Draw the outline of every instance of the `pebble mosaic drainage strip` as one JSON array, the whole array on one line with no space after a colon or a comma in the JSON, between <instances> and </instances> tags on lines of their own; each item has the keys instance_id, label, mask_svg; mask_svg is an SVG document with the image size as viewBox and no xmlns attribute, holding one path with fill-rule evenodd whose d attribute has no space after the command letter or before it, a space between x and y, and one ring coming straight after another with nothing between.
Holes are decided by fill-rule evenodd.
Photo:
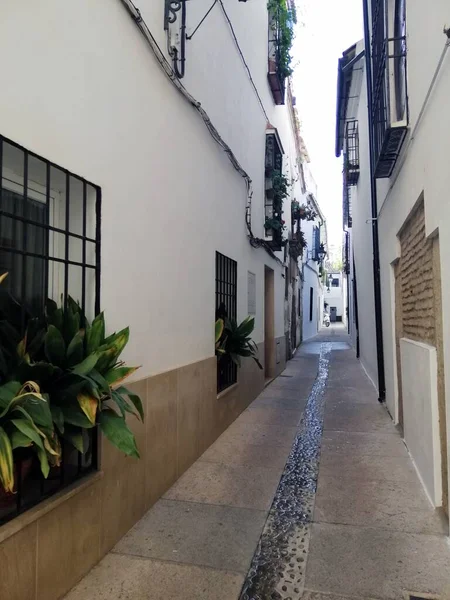
<instances>
[{"instance_id":1,"label":"pebble mosaic drainage strip","mask_svg":"<svg viewBox=\"0 0 450 600\"><path fill-rule=\"evenodd\" d=\"M254 557L240 596L240 600L297 600L301 598L304 588L306 560L308 552L311 522L317 484L324 411L324 393L328 376L330 351L334 348L332 343L322 343L320 351L318 374L309 396L302 421L287 462Z\"/></svg>"}]
</instances>

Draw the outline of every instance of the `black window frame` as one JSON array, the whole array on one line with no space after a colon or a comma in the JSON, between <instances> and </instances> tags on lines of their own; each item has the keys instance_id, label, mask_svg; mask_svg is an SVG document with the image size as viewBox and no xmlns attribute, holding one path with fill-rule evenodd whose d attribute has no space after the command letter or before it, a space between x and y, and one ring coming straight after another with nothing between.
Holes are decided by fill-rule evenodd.
<instances>
[{"instance_id":1,"label":"black window frame","mask_svg":"<svg viewBox=\"0 0 450 600\"><path fill-rule=\"evenodd\" d=\"M310 287L310 297L309 316L309 321L312 322L313 318L313 308L314 292L314 288L312 287Z\"/></svg>"},{"instance_id":2,"label":"black window frame","mask_svg":"<svg viewBox=\"0 0 450 600\"><path fill-rule=\"evenodd\" d=\"M237 321L237 272L238 262L217 251L216 250L215 265L215 318L226 318ZM237 365L226 355L219 358L217 362L217 393L221 393L233 385L237 383Z\"/></svg>"},{"instance_id":3,"label":"black window frame","mask_svg":"<svg viewBox=\"0 0 450 600\"><path fill-rule=\"evenodd\" d=\"M84 313L86 306L87 269L91 269L94 274L94 299L92 309L96 316L100 311L101 257L101 188L51 161L29 150L5 136L0 135L0 256L7 252L22 262L20 285L15 287L21 291L13 294L22 303L21 334L25 333L26 313L37 314L44 310L45 301L49 295L49 279L50 263L57 263L63 266L63 282L58 284L65 305L69 294L70 267L81 267L81 307ZM49 477L45 480L40 471L36 457L31 457L21 448L14 451L14 459L17 487L13 502L4 507L0 505L0 526L64 489L91 472L99 470L99 444L97 428L85 431L88 453L82 454L61 438L61 467L51 467ZM30 159L41 164L45 178L45 219L40 221L33 219L26 206L29 196L31 179L29 175ZM27 302L27 270L30 266L30 259L44 262L44 297L33 307ZM60 223L52 224L49 215L53 172L66 181L64 227L59 227ZM21 193L13 191L3 184L5 178L5 150L7 146L24 159L19 179L23 180ZM81 203L82 209L81 234L70 229L71 190L73 180L82 188ZM19 224L22 238L18 243L6 243L1 234L7 223ZM12 193L22 198L25 207L21 215L6 209L6 196ZM42 254L28 250L32 228L43 233ZM88 192L92 194L95 223L91 229L95 232L95 238L87 235L87 218ZM50 246L50 235L64 235L64 257L56 256ZM71 239L81 241L81 262L69 259ZM94 264L87 264L87 244L93 244L95 249ZM8 277L3 284L8 289ZM53 298L59 303L60 298Z\"/></svg>"}]
</instances>

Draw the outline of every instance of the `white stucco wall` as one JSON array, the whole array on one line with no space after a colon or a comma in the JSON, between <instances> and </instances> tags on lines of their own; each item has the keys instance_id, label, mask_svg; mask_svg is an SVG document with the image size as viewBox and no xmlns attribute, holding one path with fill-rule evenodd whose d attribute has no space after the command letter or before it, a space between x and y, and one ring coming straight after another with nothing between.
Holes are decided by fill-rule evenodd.
<instances>
[{"instance_id":1,"label":"white stucco wall","mask_svg":"<svg viewBox=\"0 0 450 600\"><path fill-rule=\"evenodd\" d=\"M130 363L141 364L140 378L213 355L215 250L238 261L238 318L247 316L247 271L256 273L257 305L255 342L263 341L264 266L275 270L275 337L284 336L284 284L281 267L263 250L250 248L245 226L246 186L193 109L167 79L120 0L83 0L73 3L44 0L37 5L31 0L3 6L0 24L0 52L9 59L3 62L0 102L0 133L102 187L102 263L101 296L109 330L130 324L132 338L125 357ZM185 87L198 99L253 181L252 223L255 236L263 237L265 119L218 4L187 46ZM295 163L295 147L287 107L275 107L267 81L267 3L224 1L272 125L278 128L285 150L285 167ZM164 2L141 0L138 7L161 48L166 48L163 20ZM197 0L188 6L188 33L211 6L209 0ZM290 210L284 213L289 226Z\"/></svg>"},{"instance_id":2,"label":"white stucco wall","mask_svg":"<svg viewBox=\"0 0 450 600\"><path fill-rule=\"evenodd\" d=\"M447 0L433 0L433 10L424 10L422 4L411 2L407 3L408 90L410 116L409 132L391 179L378 181L378 217L380 240L381 283L386 384L386 401L391 414L398 420L398 398L396 372L395 339L395 295L392 265L399 256L398 234L423 192L425 209L426 235L439 235L442 278L442 289L444 349L446 392L447 431L450 431L450 316L445 308L450 303L450 280L445 276L447 259L450 254L450 204L449 200L450 176L448 161L450 154L450 112L447 107L450 91L450 50L444 60L433 91L425 108L424 102L447 39L442 32L444 25L449 23L450 14ZM417 418L416 409L407 396L403 400L405 421L410 410L412 418ZM418 116L424 107L423 120L417 125ZM415 364L419 370L419 362L415 358Z\"/></svg>"},{"instance_id":3,"label":"white stucco wall","mask_svg":"<svg viewBox=\"0 0 450 600\"><path fill-rule=\"evenodd\" d=\"M352 229L352 245L358 291L358 313L360 360L370 378L377 388L378 381L374 296L372 224L370 178L370 167L367 106L367 88L364 70L360 92L360 99L357 114L359 136L360 172L358 183L351 191L351 197L353 224ZM358 63L361 68L365 69L365 60Z\"/></svg>"}]
</instances>

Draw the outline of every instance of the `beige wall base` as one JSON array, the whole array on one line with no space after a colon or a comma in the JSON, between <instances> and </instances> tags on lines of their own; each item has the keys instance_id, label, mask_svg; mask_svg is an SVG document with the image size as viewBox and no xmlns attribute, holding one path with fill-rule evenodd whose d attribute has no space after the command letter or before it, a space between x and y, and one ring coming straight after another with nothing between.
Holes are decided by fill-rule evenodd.
<instances>
[{"instance_id":1,"label":"beige wall base","mask_svg":"<svg viewBox=\"0 0 450 600\"><path fill-rule=\"evenodd\" d=\"M125 457L103 439L101 445L101 462L102 476L96 473L68 490L29 511L0 528L0 560L2 575L0 579L0 598L11 600L56 600L64 595L95 565L264 389L264 374L252 360L245 360L238 374L238 384L218 397L216 393L216 358L212 357L205 360L128 385L142 398L146 417L144 425L135 419L128 420L136 436L141 460ZM285 368L285 337L274 340L282 346L278 349L279 361L276 365L276 375ZM264 344L259 344L260 357L264 357Z\"/></svg>"}]
</instances>

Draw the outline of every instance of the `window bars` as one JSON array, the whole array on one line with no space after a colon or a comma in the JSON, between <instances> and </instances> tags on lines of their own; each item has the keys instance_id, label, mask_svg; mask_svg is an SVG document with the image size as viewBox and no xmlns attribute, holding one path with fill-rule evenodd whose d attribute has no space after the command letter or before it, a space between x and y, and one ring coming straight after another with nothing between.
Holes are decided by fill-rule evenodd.
<instances>
[{"instance_id":1,"label":"window bars","mask_svg":"<svg viewBox=\"0 0 450 600\"><path fill-rule=\"evenodd\" d=\"M372 25L371 44L373 71L373 94L371 110L371 114L374 137L374 152L376 164L375 177L380 178L390 177L394 168L405 137L408 123L407 88L406 81L406 17L404 0L395 0L394 37L389 37L388 33L389 27L385 0L372 0L371 6L372 16ZM394 85L389 85L392 80Z\"/></svg>"},{"instance_id":2,"label":"window bars","mask_svg":"<svg viewBox=\"0 0 450 600\"><path fill-rule=\"evenodd\" d=\"M216 251L216 288L215 293L216 315L216 319L220 318L237 319L237 262ZM237 382L237 367L227 355L225 355L219 358L217 365L217 392L220 393L232 385Z\"/></svg>"},{"instance_id":3,"label":"window bars","mask_svg":"<svg viewBox=\"0 0 450 600\"><path fill-rule=\"evenodd\" d=\"M280 189L282 172L282 160L283 154L279 139L276 133L266 133L265 162L265 234L268 239L271 250L281 250L283 234L282 214L283 206L283 196ZM278 182L278 191L276 185Z\"/></svg>"},{"instance_id":4,"label":"window bars","mask_svg":"<svg viewBox=\"0 0 450 600\"><path fill-rule=\"evenodd\" d=\"M344 233L343 257L343 269L345 274L350 274L350 234L347 230Z\"/></svg>"},{"instance_id":5,"label":"window bars","mask_svg":"<svg viewBox=\"0 0 450 600\"><path fill-rule=\"evenodd\" d=\"M286 81L286 75L282 69L283 52L282 43L282 28L280 20L281 18L281 9L279 5L269 9L269 25L268 48L268 79L274 101L276 105L282 105L285 103Z\"/></svg>"},{"instance_id":6,"label":"window bars","mask_svg":"<svg viewBox=\"0 0 450 600\"><path fill-rule=\"evenodd\" d=\"M359 178L360 170L359 145L358 120L351 120L346 123L345 140L344 167L346 171L346 180L348 186L353 186L357 184Z\"/></svg>"},{"instance_id":7,"label":"window bars","mask_svg":"<svg viewBox=\"0 0 450 600\"><path fill-rule=\"evenodd\" d=\"M100 310L100 225L101 195L100 188L0 135L0 274L8 271L9 275L2 284L22 305L23 334L25 327L25 310L32 315L42 315L47 297L59 303L66 302L69 295L78 301L88 319L92 319ZM8 521L97 467L97 437L94 430L88 430L84 446L89 448L85 456L63 442L61 466L51 468L48 480L43 478L38 467L24 448L13 451L18 493L8 498L0 498L0 523Z\"/></svg>"}]
</instances>

